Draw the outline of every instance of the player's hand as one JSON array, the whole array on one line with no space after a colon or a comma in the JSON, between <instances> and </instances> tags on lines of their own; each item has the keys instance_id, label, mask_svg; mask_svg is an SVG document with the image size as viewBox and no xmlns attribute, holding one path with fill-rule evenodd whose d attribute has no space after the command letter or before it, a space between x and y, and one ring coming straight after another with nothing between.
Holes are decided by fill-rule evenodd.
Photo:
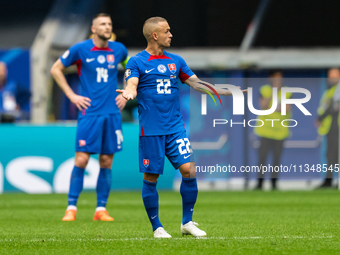
<instances>
[{"instance_id":1,"label":"player's hand","mask_svg":"<svg viewBox=\"0 0 340 255\"><path fill-rule=\"evenodd\" d=\"M127 100L133 100L134 98L133 94L129 92L126 90L117 89L116 91L119 93L121 93L122 97Z\"/></svg>"},{"instance_id":2,"label":"player's hand","mask_svg":"<svg viewBox=\"0 0 340 255\"><path fill-rule=\"evenodd\" d=\"M86 110L87 109L91 106L90 101L91 103L91 99L86 97L81 96L76 94L74 94L69 98L72 103L76 105L76 106L80 111L84 109Z\"/></svg>"},{"instance_id":3,"label":"player's hand","mask_svg":"<svg viewBox=\"0 0 340 255\"><path fill-rule=\"evenodd\" d=\"M125 106L127 102L127 100L121 95L123 94L120 94L116 97L115 102L116 100L116 104L120 110L121 112Z\"/></svg>"}]
</instances>

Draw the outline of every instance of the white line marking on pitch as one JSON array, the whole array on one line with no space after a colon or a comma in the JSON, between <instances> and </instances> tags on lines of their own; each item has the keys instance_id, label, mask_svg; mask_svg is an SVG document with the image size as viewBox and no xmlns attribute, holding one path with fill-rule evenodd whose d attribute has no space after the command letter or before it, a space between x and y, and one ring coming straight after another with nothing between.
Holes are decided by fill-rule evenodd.
<instances>
[{"instance_id":1,"label":"white line marking on pitch","mask_svg":"<svg viewBox=\"0 0 340 255\"><path fill-rule=\"evenodd\" d=\"M278 238L285 239L331 239L334 237L332 236L313 236L309 237L299 236L286 236L268 237L254 236L252 237L208 237L192 238L192 240L216 240L239 239L274 239ZM86 239L88 238L82 239L69 239L66 241L77 242L98 241L102 242L121 241L137 241L156 240L160 240L152 237L136 238L138 237L134 238L122 238L102 239L98 238L94 239ZM41 242L42 240L45 242L65 242L65 240L53 239L48 239L40 238L42 239L38 239L26 240L28 242ZM15 239L2 239L4 240L0 240L0 243L9 242L15 242L19 241L21 242L25 242L25 240L20 239L21 240ZM175 238L170 238L173 240L187 240L191 238L173 237ZM166 239L161 239L164 240Z\"/></svg>"}]
</instances>

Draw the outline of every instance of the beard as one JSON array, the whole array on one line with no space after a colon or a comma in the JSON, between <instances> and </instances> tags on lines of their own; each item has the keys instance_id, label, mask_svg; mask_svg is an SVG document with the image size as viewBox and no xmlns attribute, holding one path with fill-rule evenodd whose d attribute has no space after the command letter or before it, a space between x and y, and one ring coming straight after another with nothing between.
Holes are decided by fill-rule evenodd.
<instances>
[{"instance_id":1,"label":"beard","mask_svg":"<svg viewBox=\"0 0 340 255\"><path fill-rule=\"evenodd\" d=\"M111 34L110 36L105 36L105 34L100 35L98 34L97 33L98 38L102 40L107 41L111 38Z\"/></svg>"},{"instance_id":2,"label":"beard","mask_svg":"<svg viewBox=\"0 0 340 255\"><path fill-rule=\"evenodd\" d=\"M5 77L0 77L0 88L4 87L4 86L7 82L7 78Z\"/></svg>"}]
</instances>

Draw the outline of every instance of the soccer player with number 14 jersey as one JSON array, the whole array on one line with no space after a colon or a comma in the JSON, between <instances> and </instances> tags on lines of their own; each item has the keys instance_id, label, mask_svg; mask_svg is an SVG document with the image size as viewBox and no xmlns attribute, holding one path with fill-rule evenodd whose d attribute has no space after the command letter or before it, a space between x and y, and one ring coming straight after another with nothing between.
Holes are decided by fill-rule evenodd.
<instances>
[{"instance_id":1,"label":"soccer player with number 14 jersey","mask_svg":"<svg viewBox=\"0 0 340 255\"><path fill-rule=\"evenodd\" d=\"M232 94L227 90L217 88L198 79L180 56L166 52L164 48L170 47L172 36L168 22L162 17L152 17L145 21L143 28L143 33L148 43L146 49L129 60L126 67L125 76L127 84L126 90L118 90L126 100L133 100L136 96L138 100L139 122L139 160L140 172L143 172L143 181L142 198L156 238L171 238L170 234L165 231L160 221L158 213L158 195L156 187L158 176L163 173L165 155L169 159L174 168L180 170L182 177L180 192L182 197L183 215L181 229L182 235L192 235L196 237L206 236L206 232L198 228L196 223L191 220L198 193L195 171L192 153L180 111L178 78L183 82L198 91L203 93L207 91L224 95Z\"/></svg>"},{"instance_id":2,"label":"soccer player with number 14 jersey","mask_svg":"<svg viewBox=\"0 0 340 255\"><path fill-rule=\"evenodd\" d=\"M112 21L108 14L100 13L93 19L91 30L94 35L93 39L86 40L82 42L75 44L60 57L51 68L51 73L60 87L72 103L76 105L79 110L78 122L76 138L76 147L75 164L72 172L68 197L68 206L63 221L73 221L76 219L77 205L78 198L83 186L85 168L89 160L91 154L99 154L99 159L100 169L97 184L97 207L93 220L110 221L115 220L107 214L106 205L110 190L111 182L111 170L114 153L120 151L122 147L121 117L120 110L126 105L126 100L116 92L118 85L117 77L118 73L117 67L120 62L124 66L128 59L127 50L124 45L118 42L109 41L112 34ZM80 91L78 95L73 92L66 80L62 70L73 64L77 65L80 82Z\"/></svg>"}]
</instances>

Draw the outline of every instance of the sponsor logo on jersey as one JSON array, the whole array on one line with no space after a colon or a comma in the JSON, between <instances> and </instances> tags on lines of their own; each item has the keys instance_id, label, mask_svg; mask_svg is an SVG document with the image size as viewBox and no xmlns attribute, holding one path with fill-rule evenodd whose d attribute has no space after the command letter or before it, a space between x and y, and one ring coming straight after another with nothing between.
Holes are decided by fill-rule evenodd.
<instances>
[{"instance_id":1,"label":"sponsor logo on jersey","mask_svg":"<svg viewBox=\"0 0 340 255\"><path fill-rule=\"evenodd\" d=\"M157 68L160 73L165 73L166 71L166 67L164 65L160 64L160 66L159 64Z\"/></svg>"},{"instance_id":2,"label":"sponsor logo on jersey","mask_svg":"<svg viewBox=\"0 0 340 255\"><path fill-rule=\"evenodd\" d=\"M145 73L148 73L155 69L156 68L151 68L153 69L145 70Z\"/></svg>"},{"instance_id":3,"label":"sponsor logo on jersey","mask_svg":"<svg viewBox=\"0 0 340 255\"><path fill-rule=\"evenodd\" d=\"M100 55L97 57L97 61L101 64L105 63L106 60L105 57L106 56Z\"/></svg>"},{"instance_id":4,"label":"sponsor logo on jersey","mask_svg":"<svg viewBox=\"0 0 340 255\"><path fill-rule=\"evenodd\" d=\"M125 79L128 78L131 74L131 70L130 69L126 69L125 73L124 77L125 75Z\"/></svg>"},{"instance_id":5,"label":"sponsor logo on jersey","mask_svg":"<svg viewBox=\"0 0 340 255\"><path fill-rule=\"evenodd\" d=\"M170 79L173 79L178 77L175 75L170 75Z\"/></svg>"},{"instance_id":6,"label":"sponsor logo on jersey","mask_svg":"<svg viewBox=\"0 0 340 255\"><path fill-rule=\"evenodd\" d=\"M149 165L149 159L143 159L143 164L145 168L146 166L146 169Z\"/></svg>"},{"instance_id":7,"label":"sponsor logo on jersey","mask_svg":"<svg viewBox=\"0 0 340 255\"><path fill-rule=\"evenodd\" d=\"M62 58L66 59L68 56L70 52L68 49L66 52L65 50L65 52L62 56Z\"/></svg>"},{"instance_id":8,"label":"sponsor logo on jersey","mask_svg":"<svg viewBox=\"0 0 340 255\"><path fill-rule=\"evenodd\" d=\"M86 62L89 63L95 60L95 58L88 58L87 57Z\"/></svg>"},{"instance_id":9,"label":"sponsor logo on jersey","mask_svg":"<svg viewBox=\"0 0 340 255\"><path fill-rule=\"evenodd\" d=\"M113 54L109 54L108 56L107 54L107 62L111 64L113 63L115 59Z\"/></svg>"},{"instance_id":10,"label":"sponsor logo on jersey","mask_svg":"<svg viewBox=\"0 0 340 255\"><path fill-rule=\"evenodd\" d=\"M168 63L168 67L170 71L170 72L174 74L176 71L176 65L173 63L169 64Z\"/></svg>"},{"instance_id":11,"label":"sponsor logo on jersey","mask_svg":"<svg viewBox=\"0 0 340 255\"><path fill-rule=\"evenodd\" d=\"M81 147L86 145L86 140L79 140L79 146L81 146Z\"/></svg>"}]
</instances>

